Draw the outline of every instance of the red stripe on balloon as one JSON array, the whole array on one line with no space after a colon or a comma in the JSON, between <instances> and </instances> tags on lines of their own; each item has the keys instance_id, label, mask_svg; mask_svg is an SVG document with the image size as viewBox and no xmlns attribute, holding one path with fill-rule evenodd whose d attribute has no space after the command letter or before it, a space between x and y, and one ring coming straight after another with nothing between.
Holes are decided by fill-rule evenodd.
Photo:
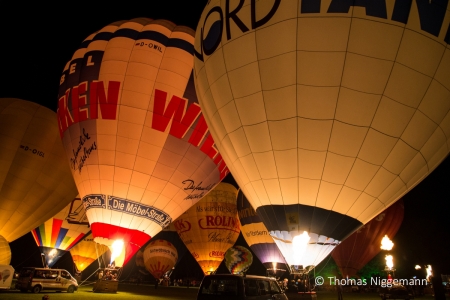
<instances>
[{"instance_id":1,"label":"red stripe on balloon","mask_svg":"<svg viewBox=\"0 0 450 300\"><path fill-rule=\"evenodd\" d=\"M105 238L111 240L116 240L121 239L124 241L125 253L124 265L128 262L135 253L146 243L150 240L151 236L143 232L138 230L125 228L109 224L101 223L97 222L91 224L92 234L94 238L98 237Z\"/></svg>"},{"instance_id":2,"label":"red stripe on balloon","mask_svg":"<svg viewBox=\"0 0 450 300\"><path fill-rule=\"evenodd\" d=\"M51 242L50 246L53 247L56 245L56 240L57 242L58 237L63 221L64 220L54 219L53 220L52 229Z\"/></svg>"}]
</instances>

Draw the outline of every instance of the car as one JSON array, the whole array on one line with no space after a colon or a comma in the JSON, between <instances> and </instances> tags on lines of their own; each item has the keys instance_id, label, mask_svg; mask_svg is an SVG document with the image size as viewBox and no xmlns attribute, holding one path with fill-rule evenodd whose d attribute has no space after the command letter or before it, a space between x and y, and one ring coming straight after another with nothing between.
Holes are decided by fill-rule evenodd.
<instances>
[{"instance_id":1,"label":"car","mask_svg":"<svg viewBox=\"0 0 450 300\"><path fill-rule=\"evenodd\" d=\"M382 300L393 299L414 299L414 298L413 294L409 293L409 292L405 286L398 284L393 284L392 286L384 288L380 291L380 296Z\"/></svg>"},{"instance_id":2,"label":"car","mask_svg":"<svg viewBox=\"0 0 450 300\"><path fill-rule=\"evenodd\" d=\"M67 291L68 293L72 293L78 289L78 284L76 280L67 270L61 269L40 268L30 267L25 267L20 271L15 287L22 292L31 291L38 294L42 290L46 290Z\"/></svg>"},{"instance_id":3,"label":"car","mask_svg":"<svg viewBox=\"0 0 450 300\"><path fill-rule=\"evenodd\" d=\"M261 276L247 275L221 274L215 274L213 275L206 275L201 284L197 296L197 300L218 300L222 299L245 300L265 300L269 298L277 300L288 300L288 298L280 288L276 280L273 278Z\"/></svg>"}]
</instances>

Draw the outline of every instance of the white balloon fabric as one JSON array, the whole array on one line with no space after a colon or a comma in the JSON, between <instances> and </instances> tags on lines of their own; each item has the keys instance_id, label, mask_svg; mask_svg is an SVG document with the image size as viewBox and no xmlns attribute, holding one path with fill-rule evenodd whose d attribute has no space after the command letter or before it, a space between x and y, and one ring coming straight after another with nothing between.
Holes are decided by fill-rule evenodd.
<instances>
[{"instance_id":1,"label":"white balloon fabric","mask_svg":"<svg viewBox=\"0 0 450 300\"><path fill-rule=\"evenodd\" d=\"M60 83L58 106L58 119L61 136L78 190L84 203L95 241L110 246L116 241L122 241L126 249L122 256L125 263L152 237L199 200L227 174L227 168L215 147L196 99L194 90L188 86L193 67L193 51L194 33L192 29L182 26L177 26L169 21L140 18L111 24L88 37L66 65Z\"/></svg>"},{"instance_id":2,"label":"white balloon fabric","mask_svg":"<svg viewBox=\"0 0 450 300\"><path fill-rule=\"evenodd\" d=\"M240 187L274 238L289 248L295 236L308 232L316 248L316 256L297 263L318 265L323 256L347 236L392 204L426 177L449 154L450 120L450 12L447 1L364 1L312 0L230 1L210 0L205 8L198 25L195 43L196 58L194 67L196 90L207 122L219 150Z\"/></svg>"}]
</instances>

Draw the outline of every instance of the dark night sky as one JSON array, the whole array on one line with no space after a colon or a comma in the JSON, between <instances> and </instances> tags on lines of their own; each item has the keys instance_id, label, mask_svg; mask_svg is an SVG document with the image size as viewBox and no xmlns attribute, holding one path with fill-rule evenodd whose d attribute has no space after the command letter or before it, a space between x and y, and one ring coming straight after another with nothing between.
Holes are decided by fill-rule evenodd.
<instances>
[{"instance_id":1,"label":"dark night sky","mask_svg":"<svg viewBox=\"0 0 450 300\"><path fill-rule=\"evenodd\" d=\"M58 85L62 69L82 40L95 31L112 22L140 17L147 17L155 19L168 19L179 25L185 25L195 29L207 0L151 0L143 2L139 1L106 2L102 5L98 4L92 5L93 1L59 2L56 6L50 2L36 1L26 5L20 1L9 1L7 7L5 2L0 4L0 43L1 47L0 68L2 80L0 84L0 97L15 97L39 103L55 111L56 109ZM405 274L412 270L415 264L430 264L441 267L443 273L450 274L450 160L448 157L439 167L420 184L404 197L405 209L404 221L397 235L393 240L396 245L394 249L397 269ZM29 249L30 255L34 249Z\"/></svg>"}]
</instances>

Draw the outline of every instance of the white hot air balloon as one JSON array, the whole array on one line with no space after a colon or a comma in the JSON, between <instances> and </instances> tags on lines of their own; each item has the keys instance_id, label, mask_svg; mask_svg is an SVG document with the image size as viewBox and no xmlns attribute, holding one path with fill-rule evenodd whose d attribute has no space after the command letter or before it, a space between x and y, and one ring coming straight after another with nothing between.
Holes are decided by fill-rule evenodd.
<instances>
[{"instance_id":1,"label":"white hot air balloon","mask_svg":"<svg viewBox=\"0 0 450 300\"><path fill-rule=\"evenodd\" d=\"M449 153L450 121L450 12L447 1L358 1L314 0L230 1L210 0L206 6L198 24L195 43L196 58L194 67L196 90L208 125L219 150L240 187L291 265L303 264L303 270L309 270L327 256L340 241L392 204L430 174ZM306 245L304 256L288 260Z\"/></svg>"}]
</instances>

